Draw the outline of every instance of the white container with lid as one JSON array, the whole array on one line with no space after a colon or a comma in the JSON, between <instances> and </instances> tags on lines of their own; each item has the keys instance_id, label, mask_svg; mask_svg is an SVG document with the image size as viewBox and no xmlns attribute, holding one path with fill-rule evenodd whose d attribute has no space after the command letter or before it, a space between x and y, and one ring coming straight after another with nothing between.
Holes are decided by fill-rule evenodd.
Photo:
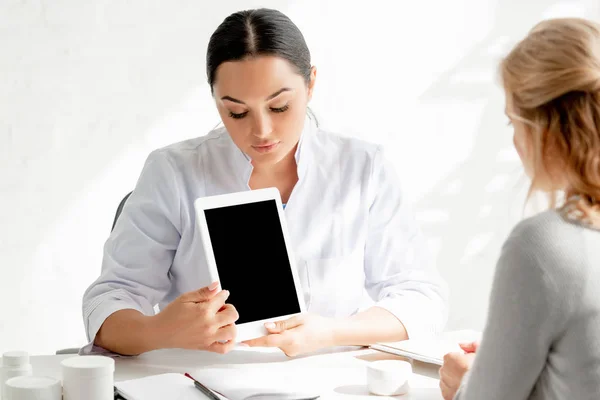
<instances>
[{"instance_id":1,"label":"white container with lid","mask_svg":"<svg viewBox=\"0 0 600 400\"><path fill-rule=\"evenodd\" d=\"M10 351L4 353L2 356L2 365L0 369L0 393L2 398L6 400L6 387L5 382L10 378L22 376L32 376L32 367L29 360L29 354L24 351Z\"/></svg>"},{"instance_id":2,"label":"white container with lid","mask_svg":"<svg viewBox=\"0 0 600 400\"><path fill-rule=\"evenodd\" d=\"M61 382L56 379L48 377L26 376L18 376L10 379L6 381L6 397L2 400L62 400L62 389Z\"/></svg>"},{"instance_id":3,"label":"white container with lid","mask_svg":"<svg viewBox=\"0 0 600 400\"><path fill-rule=\"evenodd\" d=\"M412 366L409 362L401 360L379 360L367 364L367 376L368 390L373 394L383 396L394 396L407 394L410 389L409 383L412 375Z\"/></svg>"},{"instance_id":4,"label":"white container with lid","mask_svg":"<svg viewBox=\"0 0 600 400\"><path fill-rule=\"evenodd\" d=\"M113 359L105 356L89 355L91 356L78 356L67 358L61 362L63 382L63 400L114 400L114 376L115 364Z\"/></svg>"}]
</instances>

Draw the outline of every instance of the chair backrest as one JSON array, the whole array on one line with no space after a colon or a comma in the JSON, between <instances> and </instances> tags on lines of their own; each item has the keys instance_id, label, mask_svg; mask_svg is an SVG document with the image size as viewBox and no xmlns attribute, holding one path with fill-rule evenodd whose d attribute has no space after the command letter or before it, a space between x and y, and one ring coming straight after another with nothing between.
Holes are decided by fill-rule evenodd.
<instances>
[{"instance_id":1,"label":"chair backrest","mask_svg":"<svg viewBox=\"0 0 600 400\"><path fill-rule=\"evenodd\" d=\"M114 228L117 221L126 202L132 192L129 192L121 201L117 209L111 230L111 232ZM58 355L71 354L78 354L80 349L81 348L64 348L66 349L61 349L56 351L57 356Z\"/></svg>"},{"instance_id":2,"label":"chair backrest","mask_svg":"<svg viewBox=\"0 0 600 400\"><path fill-rule=\"evenodd\" d=\"M118 219L127 200L128 199L132 192L129 192L121 201L117 209L111 230L111 232L114 228ZM57 356L58 355L71 354L78 354L80 349L81 348L64 348L66 349L61 349L56 351Z\"/></svg>"},{"instance_id":3,"label":"chair backrest","mask_svg":"<svg viewBox=\"0 0 600 400\"><path fill-rule=\"evenodd\" d=\"M114 228L118 219L127 200L132 193L133 192L129 192L121 201L119 205L118 206L115 216L111 230L111 232Z\"/></svg>"}]
</instances>

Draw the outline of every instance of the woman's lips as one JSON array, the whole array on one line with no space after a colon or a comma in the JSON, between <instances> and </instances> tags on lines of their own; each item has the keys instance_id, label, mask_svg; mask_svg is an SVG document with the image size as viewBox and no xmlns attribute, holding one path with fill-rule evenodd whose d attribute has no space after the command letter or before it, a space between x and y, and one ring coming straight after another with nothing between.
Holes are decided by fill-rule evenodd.
<instances>
[{"instance_id":1,"label":"woman's lips","mask_svg":"<svg viewBox=\"0 0 600 400\"><path fill-rule=\"evenodd\" d=\"M268 143L259 145L252 145L252 148L261 153L267 153L272 151L278 146L280 142L270 142L272 143Z\"/></svg>"}]
</instances>

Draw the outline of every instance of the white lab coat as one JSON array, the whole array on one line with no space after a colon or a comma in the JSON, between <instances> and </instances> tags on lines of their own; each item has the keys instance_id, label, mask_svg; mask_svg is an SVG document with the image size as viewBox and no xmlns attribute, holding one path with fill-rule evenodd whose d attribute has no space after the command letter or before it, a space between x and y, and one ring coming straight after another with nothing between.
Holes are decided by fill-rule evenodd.
<instances>
[{"instance_id":1,"label":"white lab coat","mask_svg":"<svg viewBox=\"0 0 600 400\"><path fill-rule=\"evenodd\" d=\"M348 316L369 305L377 305L389 311L402 321L410 337L430 336L443 330L447 317L447 287L432 264L426 244L403 197L394 169L384 158L381 146L326 132L307 119L296 154L299 180L285 208L285 213L302 288L308 311L326 316ZM209 285L210 279L198 230L195 223L194 202L198 197L249 190L248 182L252 171L250 160L233 142L223 127L203 136L156 150L149 155L138 181L105 245L101 275L85 292L83 300L83 316L88 339L91 344L104 320L115 311L130 308L151 316L157 303L161 309L181 294Z\"/></svg>"}]
</instances>

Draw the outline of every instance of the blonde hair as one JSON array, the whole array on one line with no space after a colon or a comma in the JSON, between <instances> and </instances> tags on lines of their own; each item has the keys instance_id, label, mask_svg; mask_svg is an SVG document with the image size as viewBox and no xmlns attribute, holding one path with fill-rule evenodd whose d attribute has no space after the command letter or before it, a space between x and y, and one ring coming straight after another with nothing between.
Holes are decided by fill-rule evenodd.
<instances>
[{"instance_id":1,"label":"blonde hair","mask_svg":"<svg viewBox=\"0 0 600 400\"><path fill-rule=\"evenodd\" d=\"M534 173L531 192L540 176L545 176L552 179L552 172L560 171L560 178L566 181L566 198L576 197L587 215L600 216L600 206L600 24L577 18L549 19L536 25L522 41L518 43L502 62L500 70L504 87L512 103L513 117L525 123L533 150ZM556 191L551 198L554 206L556 198Z\"/></svg>"}]
</instances>

